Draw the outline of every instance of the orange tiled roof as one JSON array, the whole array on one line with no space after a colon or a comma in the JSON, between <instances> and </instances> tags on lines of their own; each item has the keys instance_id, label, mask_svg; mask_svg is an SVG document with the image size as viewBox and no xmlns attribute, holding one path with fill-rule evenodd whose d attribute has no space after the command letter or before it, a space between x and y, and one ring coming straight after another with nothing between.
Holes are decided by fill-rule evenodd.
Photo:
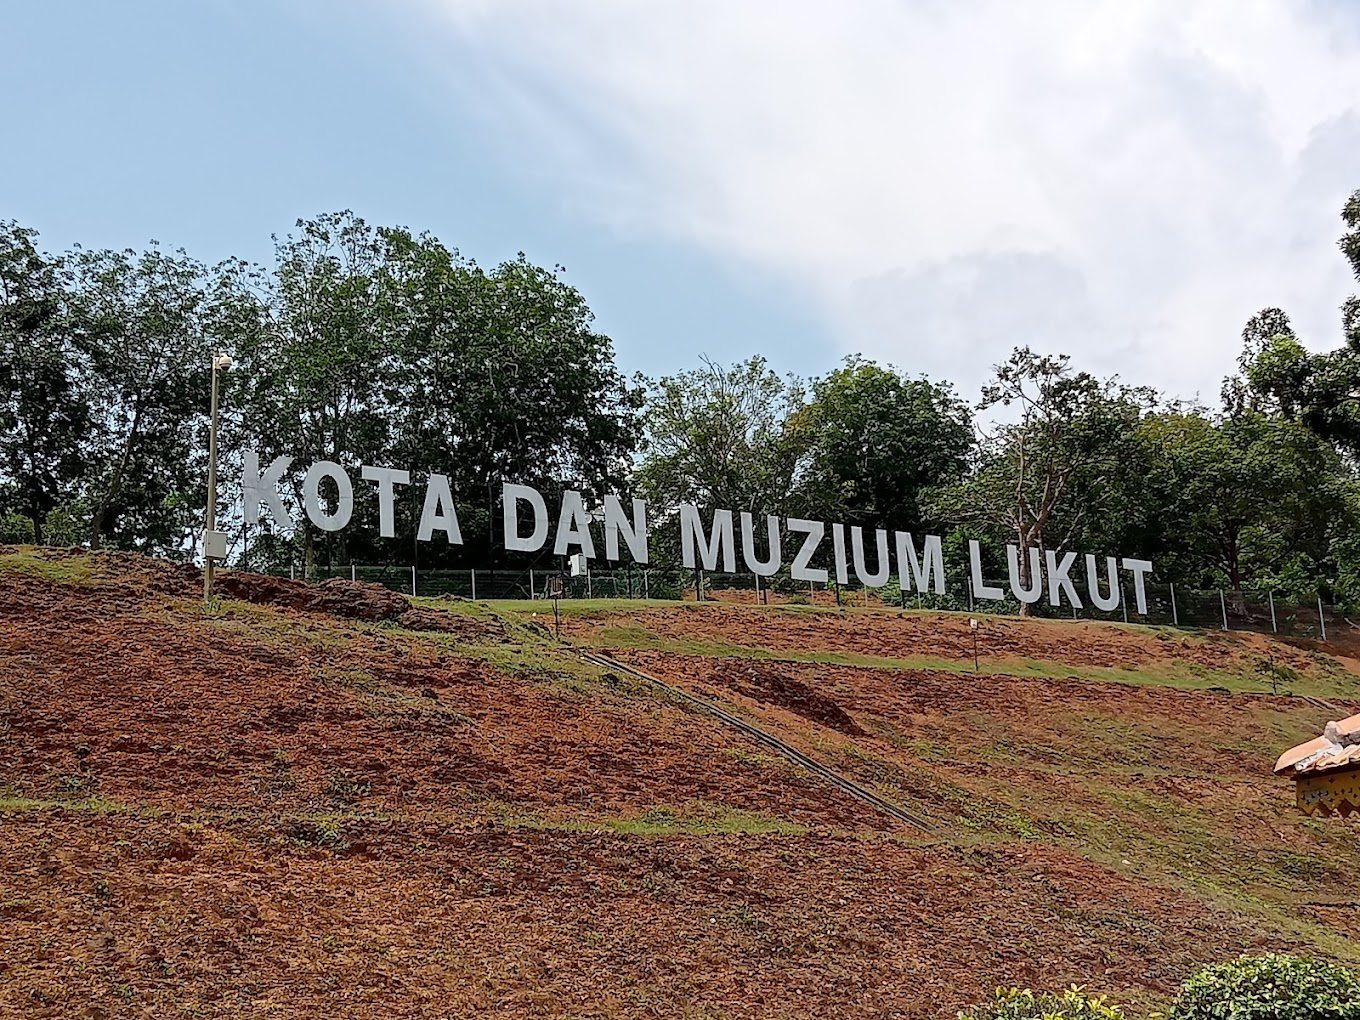
<instances>
[{"instance_id":1,"label":"orange tiled roof","mask_svg":"<svg viewBox=\"0 0 1360 1020\"><path fill-rule=\"evenodd\" d=\"M1322 735L1286 751L1278 759L1274 769L1276 774L1286 774L1296 777L1306 774L1350 767L1360 769L1360 713L1341 720L1328 723Z\"/></svg>"}]
</instances>

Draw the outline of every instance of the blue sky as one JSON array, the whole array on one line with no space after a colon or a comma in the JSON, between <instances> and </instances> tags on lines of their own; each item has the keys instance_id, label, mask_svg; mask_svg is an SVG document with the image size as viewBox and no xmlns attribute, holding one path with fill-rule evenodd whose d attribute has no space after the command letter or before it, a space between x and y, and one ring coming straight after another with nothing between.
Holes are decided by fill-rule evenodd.
<instances>
[{"instance_id":1,"label":"blue sky","mask_svg":"<svg viewBox=\"0 0 1360 1020\"><path fill-rule=\"evenodd\" d=\"M540 167L525 166L506 150L484 120L454 99L441 75L458 64L456 39L434 50L419 38L426 16L379 5L121 0L117 2L5 3L6 59L0 63L0 91L26 100L6 106L7 135L16 146L0 165L0 215L39 229L45 246L140 247L153 238L210 262L234 254L265 262L271 256L271 233L285 233L299 217L350 207L370 221L427 230L486 265L524 252L543 265L561 264L595 310L599 327L614 338L622 368L656 374L692 366L699 352L726 359L764 351L782 371L819 372L839 356L816 309L787 282L754 266L724 266L686 241L624 233L583 213Z\"/></svg>"},{"instance_id":2,"label":"blue sky","mask_svg":"<svg viewBox=\"0 0 1360 1020\"><path fill-rule=\"evenodd\" d=\"M233 253L267 261L271 235L314 213L350 207L369 220L427 230L486 265L524 250L535 262L564 264L615 341L622 367L654 374L692 366L702 352L725 361L761 352L781 371L818 374L852 351L955 382L969 396L1015 343L1072 354L1079 366L1211 400L1236 355L1242 322L1263 305L1283 305L1314 348L1339 343L1337 305L1357 286L1336 250L1341 202L1360 182L1360 4L1247 0L1049 0L1045 3L765 0L639 4L623 0L351 0L3 1L7 154L0 164L0 214L39 229L48 247L181 245L208 262Z\"/></svg>"}]
</instances>

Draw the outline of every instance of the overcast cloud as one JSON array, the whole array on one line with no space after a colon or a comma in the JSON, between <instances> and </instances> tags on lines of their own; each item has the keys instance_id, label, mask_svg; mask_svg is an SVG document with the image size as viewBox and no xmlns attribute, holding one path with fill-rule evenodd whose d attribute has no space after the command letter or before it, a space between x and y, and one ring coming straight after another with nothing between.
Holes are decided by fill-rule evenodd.
<instances>
[{"instance_id":1,"label":"overcast cloud","mask_svg":"<svg viewBox=\"0 0 1360 1020\"><path fill-rule=\"evenodd\" d=\"M699 0L665 5L624 0L424 0L461 55L448 77L458 96L497 125L508 159L621 233L689 242L730 263L748 263L785 276L817 300L842 348L958 382L970 396L989 368L1018 343L1072 354L1081 365L1183 395L1216 399L1220 378L1232 368L1244 319L1264 305L1284 306L1314 348L1340 343L1338 304L1356 287L1336 247L1343 198L1360 186L1360 37L1345 7L1242 0L1103 2L847 2ZM778 336L764 347L778 364Z\"/></svg>"}]
</instances>

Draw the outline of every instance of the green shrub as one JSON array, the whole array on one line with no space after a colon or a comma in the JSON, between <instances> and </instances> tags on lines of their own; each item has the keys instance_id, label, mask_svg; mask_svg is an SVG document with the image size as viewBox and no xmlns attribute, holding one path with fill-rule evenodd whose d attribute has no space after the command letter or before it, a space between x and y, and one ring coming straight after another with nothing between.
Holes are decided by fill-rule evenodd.
<instances>
[{"instance_id":1,"label":"green shrub","mask_svg":"<svg viewBox=\"0 0 1360 1020\"><path fill-rule=\"evenodd\" d=\"M35 532L33 520L26 516L12 511L0 515L0 544L33 544L35 540Z\"/></svg>"},{"instance_id":2,"label":"green shrub","mask_svg":"<svg viewBox=\"0 0 1360 1020\"><path fill-rule=\"evenodd\" d=\"M1173 1020L1360 1020L1360 974L1339 965L1314 958L1269 954L1210 965L1199 969L1184 982L1170 1014Z\"/></svg>"},{"instance_id":3,"label":"green shrub","mask_svg":"<svg viewBox=\"0 0 1360 1020\"><path fill-rule=\"evenodd\" d=\"M1103 997L1088 997L1081 989L1074 986L1061 993L1035 993L1027 989L1009 988L997 988L990 1002L958 1014L959 1020L1124 1020L1124 1012L1118 1007L1106 1004Z\"/></svg>"}]
</instances>

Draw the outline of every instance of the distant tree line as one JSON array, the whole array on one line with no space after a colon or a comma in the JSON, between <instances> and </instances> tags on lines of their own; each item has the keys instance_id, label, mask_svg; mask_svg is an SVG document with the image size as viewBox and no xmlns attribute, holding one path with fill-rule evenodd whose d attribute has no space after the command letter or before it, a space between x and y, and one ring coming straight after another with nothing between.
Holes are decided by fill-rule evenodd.
<instances>
[{"instance_id":1,"label":"distant tree line","mask_svg":"<svg viewBox=\"0 0 1360 1020\"><path fill-rule=\"evenodd\" d=\"M415 542L420 486L409 486L397 508L397 538L382 539L373 527L321 533L300 513L294 530L246 529L226 493L220 511L238 559L257 568L367 563L481 567L547 565L552 556L515 560L503 549L497 500L502 480L528 483L548 493L568 488L649 499L655 561L679 559L664 521L683 503L944 535L955 552L976 538L1002 577L1006 542L1027 550L1113 552L1154 560L1157 580L1245 593L1266 590L1360 606L1360 297L1342 305L1345 346L1319 355L1306 350L1283 311L1268 307L1245 324L1241 357L1216 409L1189 405L1080 370L1066 357L1017 348L971 405L950 386L857 357L810 381L780 375L760 356L730 365L704 359L694 369L654 380L622 373L583 296L553 269L518 258L487 270L427 234L370 225L346 211L297 222L296 232L277 240L271 267L232 260L210 268L181 250L44 252L31 228L0 221L0 541L124 548L190 558L203 522L210 355L222 348L236 363L222 378L221 477L239 479L241 451L372 464L450 477L465 545ZM1341 250L1360 280L1359 191L1344 206ZM357 485L356 520L377 518L372 485Z\"/></svg>"}]
</instances>

